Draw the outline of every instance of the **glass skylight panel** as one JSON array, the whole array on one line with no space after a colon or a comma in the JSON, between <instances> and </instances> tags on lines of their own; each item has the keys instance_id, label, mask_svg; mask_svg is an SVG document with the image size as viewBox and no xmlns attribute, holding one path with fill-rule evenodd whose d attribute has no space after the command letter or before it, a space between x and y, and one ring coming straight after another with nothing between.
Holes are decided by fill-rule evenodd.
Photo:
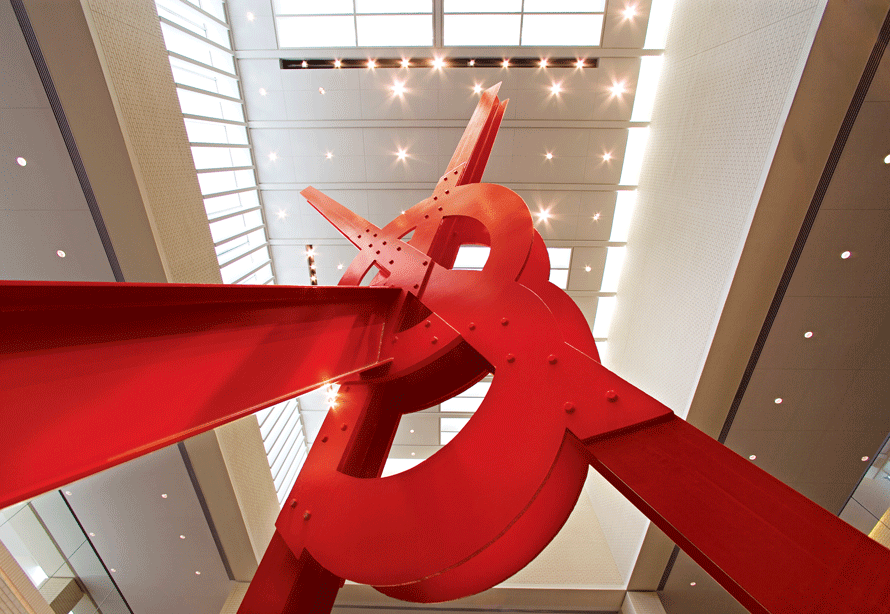
<instances>
[{"instance_id":1,"label":"glass skylight panel","mask_svg":"<svg viewBox=\"0 0 890 614\"><path fill-rule=\"evenodd\" d=\"M259 206L258 194L254 191L245 191L204 199L205 208L209 218L215 218L241 210L245 210Z\"/></svg>"},{"instance_id":2,"label":"glass skylight panel","mask_svg":"<svg viewBox=\"0 0 890 614\"><path fill-rule=\"evenodd\" d=\"M204 147L192 147L191 149L196 168L197 170L217 168L251 166L253 161L248 148Z\"/></svg>"},{"instance_id":3,"label":"glass skylight panel","mask_svg":"<svg viewBox=\"0 0 890 614\"><path fill-rule=\"evenodd\" d=\"M550 283L551 283L562 289L566 289L568 281L568 275L569 271L565 269L550 269L549 279Z\"/></svg>"},{"instance_id":4,"label":"glass skylight panel","mask_svg":"<svg viewBox=\"0 0 890 614\"><path fill-rule=\"evenodd\" d=\"M482 397L486 396L492 383L488 381L482 381L475 384L457 396L460 397Z\"/></svg>"},{"instance_id":5,"label":"glass skylight panel","mask_svg":"<svg viewBox=\"0 0 890 614\"><path fill-rule=\"evenodd\" d=\"M166 23L161 22L161 28L168 51L181 55L202 63L225 71L233 75L235 74L234 60L231 53L214 46L202 39L199 35L186 33Z\"/></svg>"},{"instance_id":6,"label":"glass skylight panel","mask_svg":"<svg viewBox=\"0 0 890 614\"><path fill-rule=\"evenodd\" d=\"M626 247L620 246L618 247L607 247L607 253L600 292L616 292L618 285L626 251Z\"/></svg>"},{"instance_id":7,"label":"glass skylight panel","mask_svg":"<svg viewBox=\"0 0 890 614\"><path fill-rule=\"evenodd\" d=\"M174 80L178 84L186 85L235 98L241 98L237 80L233 77L228 77L217 72L174 57L169 57Z\"/></svg>"},{"instance_id":8,"label":"glass skylight panel","mask_svg":"<svg viewBox=\"0 0 890 614\"><path fill-rule=\"evenodd\" d=\"M568 269L570 265L572 248L547 248L551 268Z\"/></svg>"},{"instance_id":9,"label":"glass skylight panel","mask_svg":"<svg viewBox=\"0 0 890 614\"><path fill-rule=\"evenodd\" d=\"M530 14L526 12L523 16L521 45L526 46L600 46L603 21L603 14Z\"/></svg>"},{"instance_id":10,"label":"glass skylight panel","mask_svg":"<svg viewBox=\"0 0 890 614\"><path fill-rule=\"evenodd\" d=\"M388 458L385 464L381 477L386 477L406 471L420 464L425 459L410 458L412 459L396 458Z\"/></svg>"},{"instance_id":11,"label":"glass skylight panel","mask_svg":"<svg viewBox=\"0 0 890 614\"><path fill-rule=\"evenodd\" d=\"M262 248L221 268L220 272L224 283L228 284L235 283L261 265L269 261L270 257L267 246Z\"/></svg>"},{"instance_id":12,"label":"glass skylight panel","mask_svg":"<svg viewBox=\"0 0 890 614\"><path fill-rule=\"evenodd\" d=\"M613 218L610 238L610 242L626 242L637 196L637 190L631 191L619 191L617 194L616 204Z\"/></svg>"},{"instance_id":13,"label":"glass skylight panel","mask_svg":"<svg viewBox=\"0 0 890 614\"><path fill-rule=\"evenodd\" d=\"M212 143L221 144L244 145L248 144L247 131L246 127L200 120L192 118L184 118L185 126L190 143Z\"/></svg>"},{"instance_id":14,"label":"glass skylight panel","mask_svg":"<svg viewBox=\"0 0 890 614\"><path fill-rule=\"evenodd\" d=\"M211 235L214 243L218 243L250 229L256 228L262 225L262 218L259 210L249 212L233 217L213 222L210 225Z\"/></svg>"},{"instance_id":15,"label":"glass skylight panel","mask_svg":"<svg viewBox=\"0 0 890 614\"><path fill-rule=\"evenodd\" d=\"M449 431L454 432L460 431L469 422L470 418L466 417L444 417L440 419L441 421L441 430L447 432Z\"/></svg>"},{"instance_id":16,"label":"glass skylight panel","mask_svg":"<svg viewBox=\"0 0 890 614\"><path fill-rule=\"evenodd\" d=\"M661 68L663 61L663 56L646 56L641 58L641 65L634 100L631 121L638 121L649 122L651 119Z\"/></svg>"},{"instance_id":17,"label":"glass skylight panel","mask_svg":"<svg viewBox=\"0 0 890 614\"><path fill-rule=\"evenodd\" d=\"M194 115L231 121L244 121L243 108L241 103L191 91L177 88L177 92L183 114Z\"/></svg>"},{"instance_id":18,"label":"glass skylight panel","mask_svg":"<svg viewBox=\"0 0 890 614\"><path fill-rule=\"evenodd\" d=\"M628 128L628 135L621 175L619 182L620 185L638 185L649 131L649 126L640 128Z\"/></svg>"},{"instance_id":19,"label":"glass skylight panel","mask_svg":"<svg viewBox=\"0 0 890 614\"><path fill-rule=\"evenodd\" d=\"M255 231L228 241L216 247L216 251L219 262L223 265L227 264L256 248L266 244L266 239L264 229L260 229Z\"/></svg>"},{"instance_id":20,"label":"glass skylight panel","mask_svg":"<svg viewBox=\"0 0 890 614\"><path fill-rule=\"evenodd\" d=\"M203 195L207 195L254 187L256 186L255 177L252 170L239 170L235 171L224 171L198 174L199 183Z\"/></svg>"},{"instance_id":21,"label":"glass skylight panel","mask_svg":"<svg viewBox=\"0 0 890 614\"><path fill-rule=\"evenodd\" d=\"M433 42L432 21L432 15L360 15L355 18L358 46L367 47L406 46L432 46Z\"/></svg>"},{"instance_id":22,"label":"glass skylight panel","mask_svg":"<svg viewBox=\"0 0 890 614\"><path fill-rule=\"evenodd\" d=\"M490 248L486 246L478 246L464 245L459 248L453 269L470 270L482 270L488 258L490 252Z\"/></svg>"},{"instance_id":23,"label":"glass skylight panel","mask_svg":"<svg viewBox=\"0 0 890 614\"><path fill-rule=\"evenodd\" d=\"M355 16L350 15L293 16L276 17L279 48L328 47L352 47L356 45Z\"/></svg>"},{"instance_id":24,"label":"glass skylight panel","mask_svg":"<svg viewBox=\"0 0 890 614\"><path fill-rule=\"evenodd\" d=\"M276 15L297 15L330 14L347 14L352 15L354 10L353 0L273 0L273 10Z\"/></svg>"},{"instance_id":25,"label":"glass skylight panel","mask_svg":"<svg viewBox=\"0 0 890 614\"><path fill-rule=\"evenodd\" d=\"M515 46L519 44L521 15L517 14L444 14L444 45L449 46Z\"/></svg>"},{"instance_id":26,"label":"glass skylight panel","mask_svg":"<svg viewBox=\"0 0 890 614\"><path fill-rule=\"evenodd\" d=\"M188 3L198 7L214 16L218 19L222 21L226 20L225 12L223 6L223 0L186 0Z\"/></svg>"},{"instance_id":27,"label":"glass skylight panel","mask_svg":"<svg viewBox=\"0 0 890 614\"><path fill-rule=\"evenodd\" d=\"M649 18L644 46L643 49L664 49L673 10L674 0L652 0L649 14Z\"/></svg>"},{"instance_id":28,"label":"glass skylight panel","mask_svg":"<svg viewBox=\"0 0 890 614\"><path fill-rule=\"evenodd\" d=\"M525 13L600 13L604 12L605 6L605 0L525 0L523 6Z\"/></svg>"},{"instance_id":29,"label":"glass skylight panel","mask_svg":"<svg viewBox=\"0 0 890 614\"><path fill-rule=\"evenodd\" d=\"M355 0L355 9L357 14L370 13L384 13L388 14L409 13L432 13L432 0Z\"/></svg>"},{"instance_id":30,"label":"glass skylight panel","mask_svg":"<svg viewBox=\"0 0 890 614\"><path fill-rule=\"evenodd\" d=\"M255 273L239 282L239 285L264 285L274 283L274 276L271 263L266 265Z\"/></svg>"},{"instance_id":31,"label":"glass skylight panel","mask_svg":"<svg viewBox=\"0 0 890 614\"><path fill-rule=\"evenodd\" d=\"M472 413L478 410L483 398L481 397L470 397L456 396L442 402L440 407L442 412L459 412Z\"/></svg>"},{"instance_id":32,"label":"glass skylight panel","mask_svg":"<svg viewBox=\"0 0 890 614\"><path fill-rule=\"evenodd\" d=\"M444 13L520 13L522 10L522 0L445 0L444 5Z\"/></svg>"},{"instance_id":33,"label":"glass skylight panel","mask_svg":"<svg viewBox=\"0 0 890 614\"><path fill-rule=\"evenodd\" d=\"M612 296L610 297L600 297L597 302L597 309L593 329L593 336L596 338L606 338L608 335L616 302L616 297Z\"/></svg>"},{"instance_id":34,"label":"glass skylight panel","mask_svg":"<svg viewBox=\"0 0 890 614\"><path fill-rule=\"evenodd\" d=\"M159 16L193 32L221 46L231 50L231 46L228 29L217 21L194 9L190 4L176 0L156 0Z\"/></svg>"}]
</instances>

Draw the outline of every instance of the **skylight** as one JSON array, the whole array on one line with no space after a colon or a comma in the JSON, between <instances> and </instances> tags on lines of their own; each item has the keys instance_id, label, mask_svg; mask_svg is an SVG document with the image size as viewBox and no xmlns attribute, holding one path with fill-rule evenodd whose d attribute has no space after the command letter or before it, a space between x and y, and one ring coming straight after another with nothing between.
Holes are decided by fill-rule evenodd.
<instances>
[{"instance_id":1,"label":"skylight","mask_svg":"<svg viewBox=\"0 0 890 614\"><path fill-rule=\"evenodd\" d=\"M370 47L403 46L433 46L432 0L354 0L327 0L323 2L303 0L274 0L273 4L279 48Z\"/></svg>"},{"instance_id":2,"label":"skylight","mask_svg":"<svg viewBox=\"0 0 890 614\"><path fill-rule=\"evenodd\" d=\"M481 404L491 385L490 380L477 383L458 395L443 402L440 407L442 412L459 412L465 414L472 414L476 412ZM446 445L469 421L471 416L440 417L440 445Z\"/></svg>"}]
</instances>

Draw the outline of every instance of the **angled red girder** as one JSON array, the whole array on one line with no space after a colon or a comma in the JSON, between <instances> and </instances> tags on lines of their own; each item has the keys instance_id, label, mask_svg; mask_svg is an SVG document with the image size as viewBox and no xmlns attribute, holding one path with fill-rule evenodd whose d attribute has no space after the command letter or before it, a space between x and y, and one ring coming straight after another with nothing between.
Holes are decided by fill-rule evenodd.
<instances>
[{"instance_id":1,"label":"angled red girder","mask_svg":"<svg viewBox=\"0 0 890 614\"><path fill-rule=\"evenodd\" d=\"M242 614L329 613L343 578L369 584L388 595L411 601L442 601L480 592L506 579L532 560L561 528L577 500L589 465L597 469L752 612L890 612L890 552L677 417L667 408L602 366L585 316L564 292L549 283L548 253L523 200L507 188L479 183L507 103L496 98L497 86L485 92L452 159L431 196L380 229L311 187L302 194L360 250L336 288L0 283L0 417L24 427L0 437L0 505L10 503L212 427L335 379L342 383L336 406L329 412L276 526L277 530L239 610ZM472 420L448 445L410 471L379 478L401 415L437 404L491 373L495 374L488 395ZM482 271L452 270L460 245L488 245L491 252ZM77 449L63 448L69 429L100 423L77 439ZM370 287L356 287L372 268L378 273Z\"/></svg>"}]
</instances>

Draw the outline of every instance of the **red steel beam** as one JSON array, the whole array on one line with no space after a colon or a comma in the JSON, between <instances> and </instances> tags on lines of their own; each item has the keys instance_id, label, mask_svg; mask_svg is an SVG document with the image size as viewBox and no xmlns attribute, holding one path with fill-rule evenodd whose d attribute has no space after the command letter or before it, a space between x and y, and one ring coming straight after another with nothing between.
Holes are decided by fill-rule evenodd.
<instances>
[{"instance_id":1,"label":"red steel beam","mask_svg":"<svg viewBox=\"0 0 890 614\"><path fill-rule=\"evenodd\" d=\"M36 282L0 282L0 423L15 426L0 433L0 508L28 498L225 423L377 363L384 324L402 292L394 288L249 286Z\"/></svg>"}]
</instances>

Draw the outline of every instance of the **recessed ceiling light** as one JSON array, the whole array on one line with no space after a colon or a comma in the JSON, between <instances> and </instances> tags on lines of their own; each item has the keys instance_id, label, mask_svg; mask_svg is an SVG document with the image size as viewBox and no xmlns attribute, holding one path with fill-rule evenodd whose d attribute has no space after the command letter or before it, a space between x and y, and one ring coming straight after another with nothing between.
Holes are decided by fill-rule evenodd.
<instances>
[{"instance_id":1,"label":"recessed ceiling light","mask_svg":"<svg viewBox=\"0 0 890 614\"><path fill-rule=\"evenodd\" d=\"M376 68L376 64L375 60L371 59L369 59L367 63L367 67L370 69L372 69Z\"/></svg>"},{"instance_id":2,"label":"recessed ceiling light","mask_svg":"<svg viewBox=\"0 0 890 614\"><path fill-rule=\"evenodd\" d=\"M339 59L335 59L334 63L334 67L337 68L341 68L342 66L342 61Z\"/></svg>"},{"instance_id":3,"label":"recessed ceiling light","mask_svg":"<svg viewBox=\"0 0 890 614\"><path fill-rule=\"evenodd\" d=\"M17 156L16 161L19 165L23 167L27 165L27 160L23 157L18 157Z\"/></svg>"},{"instance_id":4,"label":"recessed ceiling light","mask_svg":"<svg viewBox=\"0 0 890 614\"><path fill-rule=\"evenodd\" d=\"M337 268L338 270L342 270L344 265L341 263L340 262L337 266Z\"/></svg>"},{"instance_id":5,"label":"recessed ceiling light","mask_svg":"<svg viewBox=\"0 0 890 614\"><path fill-rule=\"evenodd\" d=\"M538 218L539 221L545 220L549 220L551 217L550 210L548 209L542 209L535 213L535 214Z\"/></svg>"},{"instance_id":6,"label":"recessed ceiling light","mask_svg":"<svg viewBox=\"0 0 890 614\"><path fill-rule=\"evenodd\" d=\"M114 568L110 568L109 572L115 573L116 571L116 569Z\"/></svg>"},{"instance_id":7,"label":"recessed ceiling light","mask_svg":"<svg viewBox=\"0 0 890 614\"><path fill-rule=\"evenodd\" d=\"M693 582L690 582L690 586L696 586L697 583L695 581L691 581Z\"/></svg>"},{"instance_id":8,"label":"recessed ceiling light","mask_svg":"<svg viewBox=\"0 0 890 614\"><path fill-rule=\"evenodd\" d=\"M184 540L185 538L185 536L183 535L181 535L179 536L181 540Z\"/></svg>"},{"instance_id":9,"label":"recessed ceiling light","mask_svg":"<svg viewBox=\"0 0 890 614\"><path fill-rule=\"evenodd\" d=\"M475 61L476 60L473 59L469 60L468 65L472 67L473 66L475 65Z\"/></svg>"},{"instance_id":10,"label":"recessed ceiling light","mask_svg":"<svg viewBox=\"0 0 890 614\"><path fill-rule=\"evenodd\" d=\"M64 494L67 496L71 496L73 492L65 490L67 491L64 491Z\"/></svg>"},{"instance_id":11,"label":"recessed ceiling light","mask_svg":"<svg viewBox=\"0 0 890 614\"><path fill-rule=\"evenodd\" d=\"M555 82L551 85L550 89L553 94L556 95L560 94L562 90L561 84L556 82Z\"/></svg>"},{"instance_id":12,"label":"recessed ceiling light","mask_svg":"<svg viewBox=\"0 0 890 614\"><path fill-rule=\"evenodd\" d=\"M65 251L60 249L56 251L57 256L61 258L65 258L66 257L66 253Z\"/></svg>"},{"instance_id":13,"label":"recessed ceiling light","mask_svg":"<svg viewBox=\"0 0 890 614\"><path fill-rule=\"evenodd\" d=\"M319 87L318 90L320 94L324 95L326 92L326 91L323 87Z\"/></svg>"},{"instance_id":14,"label":"recessed ceiling light","mask_svg":"<svg viewBox=\"0 0 890 614\"><path fill-rule=\"evenodd\" d=\"M622 12L625 19L629 19L633 18L636 14L636 6L632 5L628 5Z\"/></svg>"},{"instance_id":15,"label":"recessed ceiling light","mask_svg":"<svg viewBox=\"0 0 890 614\"><path fill-rule=\"evenodd\" d=\"M504 68L508 68L510 66L509 61L508 59L504 59L502 63L502 65Z\"/></svg>"},{"instance_id":16,"label":"recessed ceiling light","mask_svg":"<svg viewBox=\"0 0 890 614\"><path fill-rule=\"evenodd\" d=\"M539 63L539 66L542 68L547 68L548 64L548 60L546 58L542 58Z\"/></svg>"},{"instance_id":17,"label":"recessed ceiling light","mask_svg":"<svg viewBox=\"0 0 890 614\"><path fill-rule=\"evenodd\" d=\"M604 161L610 161L612 158L612 154L609 152L607 152L603 154L602 157Z\"/></svg>"},{"instance_id":18,"label":"recessed ceiling light","mask_svg":"<svg viewBox=\"0 0 890 614\"><path fill-rule=\"evenodd\" d=\"M553 156L552 152L547 152L545 155L546 159L550 160L551 158L552 160Z\"/></svg>"},{"instance_id":19,"label":"recessed ceiling light","mask_svg":"<svg viewBox=\"0 0 890 614\"><path fill-rule=\"evenodd\" d=\"M599 211L592 216L593 221L599 221L601 217L601 213Z\"/></svg>"},{"instance_id":20,"label":"recessed ceiling light","mask_svg":"<svg viewBox=\"0 0 890 614\"><path fill-rule=\"evenodd\" d=\"M415 431L414 429L410 429L410 431L408 431L412 434L416 432Z\"/></svg>"},{"instance_id":21,"label":"recessed ceiling light","mask_svg":"<svg viewBox=\"0 0 890 614\"><path fill-rule=\"evenodd\" d=\"M305 59L301 64L302 68L308 68L308 63Z\"/></svg>"},{"instance_id":22,"label":"recessed ceiling light","mask_svg":"<svg viewBox=\"0 0 890 614\"><path fill-rule=\"evenodd\" d=\"M411 456L415 456L416 454L415 452L411 452Z\"/></svg>"},{"instance_id":23,"label":"recessed ceiling light","mask_svg":"<svg viewBox=\"0 0 890 614\"><path fill-rule=\"evenodd\" d=\"M407 58L402 58L401 63L401 67L404 68L408 68L410 65L410 60Z\"/></svg>"},{"instance_id":24,"label":"recessed ceiling light","mask_svg":"<svg viewBox=\"0 0 890 614\"><path fill-rule=\"evenodd\" d=\"M197 575L201 575L201 572L196 570L195 573Z\"/></svg>"},{"instance_id":25,"label":"recessed ceiling light","mask_svg":"<svg viewBox=\"0 0 890 614\"><path fill-rule=\"evenodd\" d=\"M804 333L804 337L807 338L812 338L814 333L812 331L808 331Z\"/></svg>"},{"instance_id":26,"label":"recessed ceiling light","mask_svg":"<svg viewBox=\"0 0 890 614\"><path fill-rule=\"evenodd\" d=\"M332 159L333 157L333 153L331 152L326 152L325 157L328 159Z\"/></svg>"},{"instance_id":27,"label":"recessed ceiling light","mask_svg":"<svg viewBox=\"0 0 890 614\"><path fill-rule=\"evenodd\" d=\"M90 532L87 534L91 537L95 537L95 533L94 532Z\"/></svg>"},{"instance_id":28,"label":"recessed ceiling light","mask_svg":"<svg viewBox=\"0 0 890 614\"><path fill-rule=\"evenodd\" d=\"M862 456L861 459L861 461L866 462L868 461L870 457L868 456Z\"/></svg>"},{"instance_id":29,"label":"recessed ceiling light","mask_svg":"<svg viewBox=\"0 0 890 614\"><path fill-rule=\"evenodd\" d=\"M268 93L266 89L264 88L259 88L259 92L261 96L267 96Z\"/></svg>"},{"instance_id":30,"label":"recessed ceiling light","mask_svg":"<svg viewBox=\"0 0 890 614\"><path fill-rule=\"evenodd\" d=\"M592 268L590 265L585 265L584 269L585 269L586 272L591 272Z\"/></svg>"},{"instance_id":31,"label":"recessed ceiling light","mask_svg":"<svg viewBox=\"0 0 890 614\"><path fill-rule=\"evenodd\" d=\"M843 259L847 259L851 256L851 252L849 251L845 251L841 253L841 258Z\"/></svg>"},{"instance_id":32,"label":"recessed ceiling light","mask_svg":"<svg viewBox=\"0 0 890 614\"><path fill-rule=\"evenodd\" d=\"M437 57L435 57L431 62L433 68L438 70L442 69L445 65L445 63L444 59Z\"/></svg>"},{"instance_id":33,"label":"recessed ceiling light","mask_svg":"<svg viewBox=\"0 0 890 614\"><path fill-rule=\"evenodd\" d=\"M474 93L481 93L482 90L482 86L479 84L474 84L474 88L473 86Z\"/></svg>"},{"instance_id":34,"label":"recessed ceiling light","mask_svg":"<svg viewBox=\"0 0 890 614\"><path fill-rule=\"evenodd\" d=\"M585 66L585 62L583 58L582 59L578 59L575 64L577 68L584 68Z\"/></svg>"},{"instance_id":35,"label":"recessed ceiling light","mask_svg":"<svg viewBox=\"0 0 890 614\"><path fill-rule=\"evenodd\" d=\"M286 218L288 214L286 210L282 209L279 209L276 214L279 220L282 220Z\"/></svg>"},{"instance_id":36,"label":"recessed ceiling light","mask_svg":"<svg viewBox=\"0 0 890 614\"><path fill-rule=\"evenodd\" d=\"M886 155L883 160L885 164L890 164L890 154Z\"/></svg>"},{"instance_id":37,"label":"recessed ceiling light","mask_svg":"<svg viewBox=\"0 0 890 614\"><path fill-rule=\"evenodd\" d=\"M395 80L391 88L391 89L396 96L402 97L406 90L403 82Z\"/></svg>"},{"instance_id":38,"label":"recessed ceiling light","mask_svg":"<svg viewBox=\"0 0 890 614\"><path fill-rule=\"evenodd\" d=\"M313 247L309 247L306 251L307 255L308 258L312 258L315 256L315 252Z\"/></svg>"},{"instance_id":39,"label":"recessed ceiling light","mask_svg":"<svg viewBox=\"0 0 890 614\"><path fill-rule=\"evenodd\" d=\"M783 401L783 399L781 398L777 398L774 400L775 404L781 404Z\"/></svg>"},{"instance_id":40,"label":"recessed ceiling light","mask_svg":"<svg viewBox=\"0 0 890 614\"><path fill-rule=\"evenodd\" d=\"M252 22L255 21L255 14L251 12L247 12L246 15L247 20Z\"/></svg>"},{"instance_id":41,"label":"recessed ceiling light","mask_svg":"<svg viewBox=\"0 0 890 614\"><path fill-rule=\"evenodd\" d=\"M396 154L398 159L401 160L405 160L407 156L406 151L405 149L399 148L397 154Z\"/></svg>"},{"instance_id":42,"label":"recessed ceiling light","mask_svg":"<svg viewBox=\"0 0 890 614\"><path fill-rule=\"evenodd\" d=\"M625 87L624 82L617 82L612 85L609 89L613 96L619 96L625 92Z\"/></svg>"},{"instance_id":43,"label":"recessed ceiling light","mask_svg":"<svg viewBox=\"0 0 890 614\"><path fill-rule=\"evenodd\" d=\"M161 494L161 497L165 499L169 497L168 496L166 493L162 493L164 494Z\"/></svg>"},{"instance_id":44,"label":"recessed ceiling light","mask_svg":"<svg viewBox=\"0 0 890 614\"><path fill-rule=\"evenodd\" d=\"M750 461L751 460L755 460L756 459L756 455L753 455L753 454L749 456Z\"/></svg>"},{"instance_id":45,"label":"recessed ceiling light","mask_svg":"<svg viewBox=\"0 0 890 614\"><path fill-rule=\"evenodd\" d=\"M275 162L273 161L277 161L278 157L278 156L276 152L270 152L268 155L269 160Z\"/></svg>"}]
</instances>

